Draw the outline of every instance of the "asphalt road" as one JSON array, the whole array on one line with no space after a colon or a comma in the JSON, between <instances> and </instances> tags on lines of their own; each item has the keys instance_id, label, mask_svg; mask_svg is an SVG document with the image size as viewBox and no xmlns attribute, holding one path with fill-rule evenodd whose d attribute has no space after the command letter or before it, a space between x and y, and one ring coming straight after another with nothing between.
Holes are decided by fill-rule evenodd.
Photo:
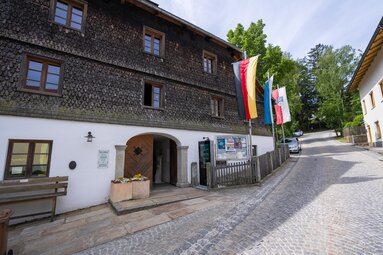
<instances>
[{"instance_id":1,"label":"asphalt road","mask_svg":"<svg viewBox=\"0 0 383 255\"><path fill-rule=\"evenodd\" d=\"M78 254L282 254L383 254L383 157L372 152L350 146L334 140L332 132L305 134L301 139L303 151L299 154L294 156L290 163L291 170L283 169L269 180L261 187L242 187L220 191L220 195L225 194L228 203L199 212L93 248ZM259 204L259 195L278 178L285 177L274 190Z\"/></svg>"}]
</instances>

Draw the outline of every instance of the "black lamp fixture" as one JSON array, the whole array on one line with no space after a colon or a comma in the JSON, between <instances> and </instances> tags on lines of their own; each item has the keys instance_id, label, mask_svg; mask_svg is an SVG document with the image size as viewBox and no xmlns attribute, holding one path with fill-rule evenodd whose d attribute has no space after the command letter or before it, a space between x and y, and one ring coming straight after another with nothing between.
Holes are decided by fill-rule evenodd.
<instances>
[{"instance_id":1,"label":"black lamp fixture","mask_svg":"<svg viewBox=\"0 0 383 255\"><path fill-rule=\"evenodd\" d=\"M87 142L92 142L92 139L95 138L89 130L87 137L86 135L85 138L87 138Z\"/></svg>"}]
</instances>

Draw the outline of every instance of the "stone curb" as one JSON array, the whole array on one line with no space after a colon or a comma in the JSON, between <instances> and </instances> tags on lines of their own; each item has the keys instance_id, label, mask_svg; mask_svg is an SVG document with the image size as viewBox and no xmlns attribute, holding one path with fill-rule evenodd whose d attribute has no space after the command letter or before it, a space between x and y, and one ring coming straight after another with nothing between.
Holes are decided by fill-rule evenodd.
<instances>
[{"instance_id":1,"label":"stone curb","mask_svg":"<svg viewBox=\"0 0 383 255\"><path fill-rule=\"evenodd\" d=\"M368 147L356 145L349 143L343 143L337 140L335 140L339 143L344 145L348 145L352 147L357 148L364 151L367 151L375 155L379 161L383 161L383 149L381 150Z\"/></svg>"}]
</instances>

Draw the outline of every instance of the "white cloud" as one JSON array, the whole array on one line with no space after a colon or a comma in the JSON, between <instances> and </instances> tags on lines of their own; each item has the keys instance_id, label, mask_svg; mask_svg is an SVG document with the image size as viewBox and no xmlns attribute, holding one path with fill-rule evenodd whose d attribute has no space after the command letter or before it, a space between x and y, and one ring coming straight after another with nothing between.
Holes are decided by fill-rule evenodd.
<instances>
[{"instance_id":1,"label":"white cloud","mask_svg":"<svg viewBox=\"0 0 383 255\"><path fill-rule=\"evenodd\" d=\"M313 1L297 0L284 1L278 0L162 0L155 0L164 9L214 34L224 39L229 29L234 29L239 22L246 27L252 22L262 19L266 25L264 32L268 35L268 43L281 46L284 51L288 51L295 57L302 57L313 47L318 43L329 44L339 47L348 44L355 48L364 50L376 27L383 13L383 0L347 0L343 1L335 0L317 0Z\"/></svg>"}]
</instances>

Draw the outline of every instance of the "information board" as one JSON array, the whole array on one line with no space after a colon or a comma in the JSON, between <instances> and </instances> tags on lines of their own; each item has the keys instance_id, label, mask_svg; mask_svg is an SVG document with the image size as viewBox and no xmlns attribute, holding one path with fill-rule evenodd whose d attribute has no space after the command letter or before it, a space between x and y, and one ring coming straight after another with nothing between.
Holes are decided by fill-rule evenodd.
<instances>
[{"instance_id":1,"label":"information board","mask_svg":"<svg viewBox=\"0 0 383 255\"><path fill-rule=\"evenodd\" d=\"M231 160L241 160L248 159L248 140L247 136L217 136L216 139L216 161Z\"/></svg>"},{"instance_id":2,"label":"information board","mask_svg":"<svg viewBox=\"0 0 383 255\"><path fill-rule=\"evenodd\" d=\"M98 153L98 168L108 168L109 158L109 150L99 150Z\"/></svg>"}]
</instances>

